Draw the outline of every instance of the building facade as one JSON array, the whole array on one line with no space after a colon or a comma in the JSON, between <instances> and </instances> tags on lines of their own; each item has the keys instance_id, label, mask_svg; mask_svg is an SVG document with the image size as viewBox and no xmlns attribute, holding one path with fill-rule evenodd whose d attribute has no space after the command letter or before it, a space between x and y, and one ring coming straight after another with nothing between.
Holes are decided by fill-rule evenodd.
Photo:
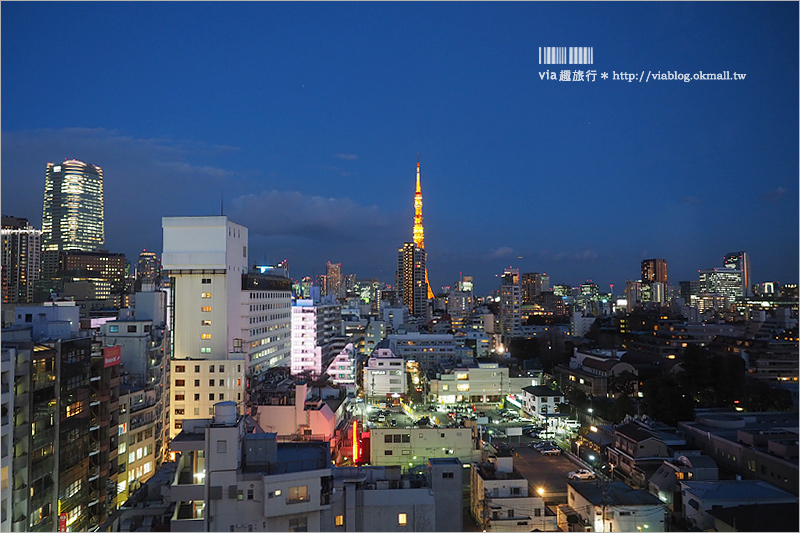
<instances>
[{"instance_id":1,"label":"building facade","mask_svg":"<svg viewBox=\"0 0 800 533\"><path fill-rule=\"evenodd\" d=\"M521 310L522 298L519 271L518 269L510 268L504 271L502 278L500 289L500 328L503 344L507 346L511 338L519 328L521 324Z\"/></svg>"},{"instance_id":2,"label":"building facade","mask_svg":"<svg viewBox=\"0 0 800 533\"><path fill-rule=\"evenodd\" d=\"M68 250L94 251L102 248L104 242L104 213L103 172L101 167L74 160L66 160L60 164L48 163L46 167L42 226L42 279L54 278L58 270L60 252Z\"/></svg>"},{"instance_id":3,"label":"building facade","mask_svg":"<svg viewBox=\"0 0 800 533\"><path fill-rule=\"evenodd\" d=\"M42 242L42 231L32 228L26 219L2 216L2 264L1 268L2 282L2 300L3 304L14 303L31 303L34 299L34 286L40 275L41 246Z\"/></svg>"},{"instance_id":4,"label":"building facade","mask_svg":"<svg viewBox=\"0 0 800 533\"><path fill-rule=\"evenodd\" d=\"M248 228L221 217L169 217L162 219L164 234L163 266L165 275L170 278L170 323L171 377L170 401L173 414L170 434L172 438L180 432L183 419L212 415L214 403L232 400L242 407L245 401L246 380L272 366L287 363L290 351L289 333L291 280L287 277L248 272Z\"/></svg>"}]
</instances>

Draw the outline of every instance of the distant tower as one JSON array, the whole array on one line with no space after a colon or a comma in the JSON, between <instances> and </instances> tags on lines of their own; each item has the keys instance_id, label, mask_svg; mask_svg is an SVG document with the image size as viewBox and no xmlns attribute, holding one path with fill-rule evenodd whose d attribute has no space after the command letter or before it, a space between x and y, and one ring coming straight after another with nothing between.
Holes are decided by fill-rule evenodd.
<instances>
[{"instance_id":1,"label":"distant tower","mask_svg":"<svg viewBox=\"0 0 800 533\"><path fill-rule=\"evenodd\" d=\"M500 294L500 323L503 342L507 346L512 336L516 334L521 324L521 300L522 298L519 269L514 268L505 269L501 279Z\"/></svg>"},{"instance_id":2,"label":"distant tower","mask_svg":"<svg viewBox=\"0 0 800 533\"><path fill-rule=\"evenodd\" d=\"M427 319L427 302L430 289L426 277L426 251L419 247L413 242L406 242L398 251L398 264L396 286L400 297L412 316Z\"/></svg>"},{"instance_id":3,"label":"distant tower","mask_svg":"<svg viewBox=\"0 0 800 533\"><path fill-rule=\"evenodd\" d=\"M725 255L723 265L724 267L742 271L743 294L745 297L752 295L751 276L751 270L749 258L749 254L743 250L738 252L731 252Z\"/></svg>"},{"instance_id":4,"label":"distant tower","mask_svg":"<svg viewBox=\"0 0 800 533\"><path fill-rule=\"evenodd\" d=\"M155 283L161 276L161 263L159 257L154 252L150 252L144 250L139 255L136 273L136 278L139 283Z\"/></svg>"},{"instance_id":5,"label":"distant tower","mask_svg":"<svg viewBox=\"0 0 800 533\"><path fill-rule=\"evenodd\" d=\"M641 262L641 302L653 302L659 304L665 304L664 292L667 285L667 263L665 259L647 259Z\"/></svg>"},{"instance_id":6,"label":"distant tower","mask_svg":"<svg viewBox=\"0 0 800 533\"><path fill-rule=\"evenodd\" d=\"M414 199L414 205L415 211L413 231L413 242L416 247L424 250L424 230L422 222L423 218L422 213L422 199L420 175L420 164L418 160L416 174L416 189ZM427 269L425 269L425 284L427 288L427 298L431 300L434 296L428 278Z\"/></svg>"},{"instance_id":7,"label":"distant tower","mask_svg":"<svg viewBox=\"0 0 800 533\"><path fill-rule=\"evenodd\" d=\"M331 295L336 299L344 297L344 286L341 273L341 263L334 263L328 262L326 266L326 295Z\"/></svg>"},{"instance_id":8,"label":"distant tower","mask_svg":"<svg viewBox=\"0 0 800 533\"><path fill-rule=\"evenodd\" d=\"M101 249L104 243L104 205L102 168L76 160L66 160L60 164L48 163L46 169L43 209L42 264L42 279L53 279L59 268L60 253L67 250L94 251Z\"/></svg>"},{"instance_id":9,"label":"distant tower","mask_svg":"<svg viewBox=\"0 0 800 533\"><path fill-rule=\"evenodd\" d=\"M40 270L41 242L42 232L30 226L27 219L2 216L2 303L28 303L33 302L34 284L39 278Z\"/></svg>"},{"instance_id":10,"label":"distant tower","mask_svg":"<svg viewBox=\"0 0 800 533\"><path fill-rule=\"evenodd\" d=\"M664 259L647 259L641 262L641 282L659 282L665 285L667 284L667 261Z\"/></svg>"}]
</instances>

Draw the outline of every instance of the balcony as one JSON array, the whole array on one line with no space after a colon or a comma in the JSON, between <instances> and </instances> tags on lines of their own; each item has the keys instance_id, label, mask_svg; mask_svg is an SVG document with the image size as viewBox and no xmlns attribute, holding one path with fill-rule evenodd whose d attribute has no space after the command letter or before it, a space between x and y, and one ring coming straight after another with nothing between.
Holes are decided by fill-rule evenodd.
<instances>
[{"instance_id":1,"label":"balcony","mask_svg":"<svg viewBox=\"0 0 800 533\"><path fill-rule=\"evenodd\" d=\"M202 509L196 509L194 503L190 501L181 501L176 507L170 523L170 531L192 532L196 532L204 531L204 513Z\"/></svg>"},{"instance_id":2,"label":"balcony","mask_svg":"<svg viewBox=\"0 0 800 533\"><path fill-rule=\"evenodd\" d=\"M22 421L14 426L14 441L16 442L24 440L30 435L30 430L31 428L27 421Z\"/></svg>"}]
</instances>

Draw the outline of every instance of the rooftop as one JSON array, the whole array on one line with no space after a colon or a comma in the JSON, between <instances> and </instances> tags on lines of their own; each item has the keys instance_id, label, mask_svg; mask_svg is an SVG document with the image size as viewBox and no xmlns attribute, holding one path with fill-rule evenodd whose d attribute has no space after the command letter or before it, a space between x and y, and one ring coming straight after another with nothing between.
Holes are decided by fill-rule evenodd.
<instances>
[{"instance_id":1,"label":"rooftop","mask_svg":"<svg viewBox=\"0 0 800 533\"><path fill-rule=\"evenodd\" d=\"M701 499L716 500L739 500L751 502L761 501L778 503L783 502L797 502L797 497L764 481L758 480L722 480L720 481L687 481L681 482L683 489Z\"/></svg>"},{"instance_id":2,"label":"rooftop","mask_svg":"<svg viewBox=\"0 0 800 533\"><path fill-rule=\"evenodd\" d=\"M622 482L613 482L606 485L599 483L589 483L582 481L569 481L568 486L570 487L594 505L663 505L661 501L655 496L647 491L634 489Z\"/></svg>"},{"instance_id":3,"label":"rooftop","mask_svg":"<svg viewBox=\"0 0 800 533\"><path fill-rule=\"evenodd\" d=\"M532 395L541 397L542 396L565 396L561 391L552 389L548 386L544 385L539 385L537 386L527 386L522 388L523 391L527 392Z\"/></svg>"},{"instance_id":4,"label":"rooftop","mask_svg":"<svg viewBox=\"0 0 800 533\"><path fill-rule=\"evenodd\" d=\"M800 531L799 509L798 502L793 503L765 504L742 505L735 507L711 509L707 512L712 516L739 531L761 532L774 531Z\"/></svg>"}]
</instances>

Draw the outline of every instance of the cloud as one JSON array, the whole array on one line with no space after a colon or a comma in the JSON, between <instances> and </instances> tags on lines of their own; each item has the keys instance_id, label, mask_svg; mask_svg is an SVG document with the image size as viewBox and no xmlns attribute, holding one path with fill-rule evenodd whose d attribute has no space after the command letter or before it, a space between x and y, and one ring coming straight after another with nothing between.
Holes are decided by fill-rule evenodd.
<instances>
[{"instance_id":1,"label":"cloud","mask_svg":"<svg viewBox=\"0 0 800 533\"><path fill-rule=\"evenodd\" d=\"M343 160L355 160L359 159L357 154L347 153L338 153L334 155L334 157Z\"/></svg>"},{"instance_id":2,"label":"cloud","mask_svg":"<svg viewBox=\"0 0 800 533\"><path fill-rule=\"evenodd\" d=\"M789 191L783 187L780 186L775 189L762 194L761 197L762 199L772 203L777 203Z\"/></svg>"},{"instance_id":3,"label":"cloud","mask_svg":"<svg viewBox=\"0 0 800 533\"><path fill-rule=\"evenodd\" d=\"M700 203L700 199L690 195L688 195L681 197L679 201L680 203L689 204L696 204Z\"/></svg>"},{"instance_id":4,"label":"cloud","mask_svg":"<svg viewBox=\"0 0 800 533\"><path fill-rule=\"evenodd\" d=\"M400 224L400 215L381 212L376 205L366 206L357 204L348 198L325 198L318 196L310 196L297 191L284 191L270 190L255 194L242 195L234 199L231 204L231 216L244 225L248 227L251 234L256 233L269 237L278 236L301 236L317 241L366 238L386 232Z\"/></svg>"},{"instance_id":5,"label":"cloud","mask_svg":"<svg viewBox=\"0 0 800 533\"><path fill-rule=\"evenodd\" d=\"M600 256L595 252L587 249L575 254L573 258L577 261L591 261L596 259Z\"/></svg>"},{"instance_id":6,"label":"cloud","mask_svg":"<svg viewBox=\"0 0 800 533\"><path fill-rule=\"evenodd\" d=\"M514 255L514 250L510 247L504 246L497 249L491 249L490 256L495 259L505 258Z\"/></svg>"}]
</instances>

